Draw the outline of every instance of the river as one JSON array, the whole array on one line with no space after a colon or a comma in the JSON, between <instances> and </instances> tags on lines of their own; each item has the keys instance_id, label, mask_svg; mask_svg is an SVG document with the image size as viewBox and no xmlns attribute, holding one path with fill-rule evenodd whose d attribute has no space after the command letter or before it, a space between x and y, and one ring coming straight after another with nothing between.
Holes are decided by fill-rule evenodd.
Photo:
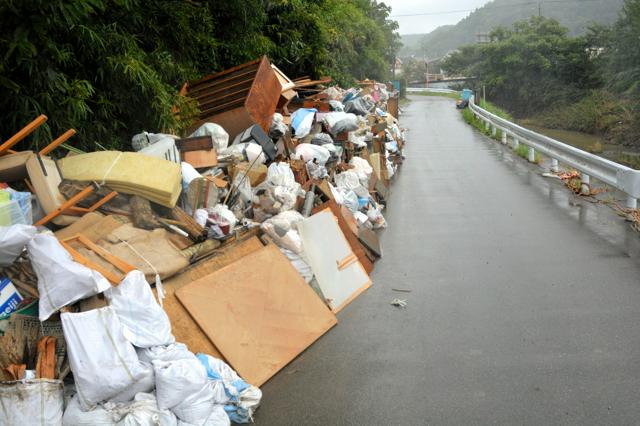
<instances>
[{"instance_id":1,"label":"river","mask_svg":"<svg viewBox=\"0 0 640 426\"><path fill-rule=\"evenodd\" d=\"M525 121L518 124L529 129L575 147L594 154L633 168L640 170L640 149L636 149L610 143L600 136L596 135L573 131L545 128Z\"/></svg>"}]
</instances>

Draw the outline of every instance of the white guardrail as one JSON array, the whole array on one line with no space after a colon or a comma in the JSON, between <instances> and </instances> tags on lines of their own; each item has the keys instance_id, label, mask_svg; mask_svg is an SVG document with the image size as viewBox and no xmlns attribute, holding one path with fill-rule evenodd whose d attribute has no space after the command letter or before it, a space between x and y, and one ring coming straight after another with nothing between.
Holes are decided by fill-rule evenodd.
<instances>
[{"instance_id":1,"label":"white guardrail","mask_svg":"<svg viewBox=\"0 0 640 426\"><path fill-rule=\"evenodd\" d=\"M498 129L502 131L502 143L507 144L510 137L512 141L512 147L515 148L521 143L528 147L528 158L531 162L535 161L535 151L551 158L551 171L558 172L559 163L567 165L578 170L581 174L581 179L583 184L582 191L588 193L589 189L590 179L592 177L627 194L627 207L637 209L637 201L640 196L640 170L636 170L595 155L524 128L495 115L476 105L472 96L469 103L469 107L476 117L484 122L487 129L491 129L493 135L495 136Z\"/></svg>"}]
</instances>

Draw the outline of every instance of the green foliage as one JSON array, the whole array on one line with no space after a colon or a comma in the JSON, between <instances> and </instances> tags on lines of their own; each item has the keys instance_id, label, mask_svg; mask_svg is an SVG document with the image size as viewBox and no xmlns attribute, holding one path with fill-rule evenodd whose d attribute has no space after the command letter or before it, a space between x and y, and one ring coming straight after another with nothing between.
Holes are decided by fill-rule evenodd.
<instances>
[{"instance_id":1,"label":"green foliage","mask_svg":"<svg viewBox=\"0 0 640 426\"><path fill-rule=\"evenodd\" d=\"M75 145L88 150L96 149L96 143L109 148L126 148L132 135L144 129L150 131L171 130L179 133L188 126L195 109L194 105L178 95L178 90L185 81L249 61L265 54L290 77L330 75L343 84L367 77L385 81L399 43L396 22L388 19L390 8L374 0L249 0L245 1L103 0L5 0L0 3L0 86L4 95L0 100L1 137L8 137L42 112L50 119L28 142L34 147L42 146L68 128L75 128L80 134L73 139ZM173 105L180 106L181 117L172 114Z\"/></svg>"},{"instance_id":2,"label":"green foliage","mask_svg":"<svg viewBox=\"0 0 640 426\"><path fill-rule=\"evenodd\" d=\"M569 99L577 99L582 91L595 88L602 84L591 60L586 37L571 38L567 34L567 30L559 25L557 21L541 17L533 17L528 20L517 22L511 29L503 28L495 28L490 35L492 42L488 44L468 46L453 54L443 63L443 68L449 72L477 76L479 85L486 85L488 97L518 115L528 115Z\"/></svg>"}]
</instances>

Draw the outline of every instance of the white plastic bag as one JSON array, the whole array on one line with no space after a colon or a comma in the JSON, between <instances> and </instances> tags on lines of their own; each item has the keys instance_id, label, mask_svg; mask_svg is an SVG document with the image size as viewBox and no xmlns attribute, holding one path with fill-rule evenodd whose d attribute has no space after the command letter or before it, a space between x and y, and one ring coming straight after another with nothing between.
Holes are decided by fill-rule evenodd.
<instances>
[{"instance_id":1,"label":"white plastic bag","mask_svg":"<svg viewBox=\"0 0 640 426\"><path fill-rule=\"evenodd\" d=\"M136 348L136 350L138 357L141 362L146 362L151 363L156 360L165 361L171 361L183 359L195 359L195 355L190 351L188 350L187 346L182 343L173 343L173 344L157 346L148 348Z\"/></svg>"},{"instance_id":2,"label":"white plastic bag","mask_svg":"<svg viewBox=\"0 0 640 426\"><path fill-rule=\"evenodd\" d=\"M299 212L293 210L282 212L275 216L264 221L261 225L261 229L270 236L279 247L288 249L295 253L301 253L303 249L302 242L297 230L297 224L304 219Z\"/></svg>"},{"instance_id":3,"label":"white plastic bag","mask_svg":"<svg viewBox=\"0 0 640 426\"><path fill-rule=\"evenodd\" d=\"M338 189L345 192L352 191L361 186L362 186L358 175L356 172L348 170L339 174L335 175L335 182Z\"/></svg>"},{"instance_id":4,"label":"white plastic bag","mask_svg":"<svg viewBox=\"0 0 640 426\"><path fill-rule=\"evenodd\" d=\"M155 387L155 376L153 368L150 363L141 362L141 368L143 372L139 380L112 398L109 399L109 402L122 403L130 402L138 393L148 393L153 391Z\"/></svg>"},{"instance_id":5,"label":"white plastic bag","mask_svg":"<svg viewBox=\"0 0 640 426\"><path fill-rule=\"evenodd\" d=\"M61 308L78 300L100 293L111 287L110 283L98 272L88 268L74 261L71 256L54 236L45 234L38 234L28 243L27 248L33 268L38 278L39 304L39 321L44 321Z\"/></svg>"},{"instance_id":6,"label":"white plastic bag","mask_svg":"<svg viewBox=\"0 0 640 426\"><path fill-rule=\"evenodd\" d=\"M64 397L63 385L60 380L34 379L0 383L0 424L21 426L62 425Z\"/></svg>"},{"instance_id":7,"label":"white plastic bag","mask_svg":"<svg viewBox=\"0 0 640 426\"><path fill-rule=\"evenodd\" d=\"M160 410L157 405L155 396L150 393L138 393L132 401L127 403L115 403L109 402L96 407L92 410L88 411L82 411L79 400L78 394L74 395L69 402L65 411L62 424L65 426L85 426L100 425L123 426L173 426L177 425L177 420L175 415L169 410Z\"/></svg>"},{"instance_id":8,"label":"white plastic bag","mask_svg":"<svg viewBox=\"0 0 640 426\"><path fill-rule=\"evenodd\" d=\"M315 159L322 165L325 165L330 158L331 154L328 149L324 146L316 145L307 143L303 143L296 146L295 150L294 159L301 159L305 162L311 161Z\"/></svg>"},{"instance_id":9,"label":"white plastic bag","mask_svg":"<svg viewBox=\"0 0 640 426\"><path fill-rule=\"evenodd\" d=\"M218 384L222 384L224 388L224 393L228 398L225 406L225 410L233 423L247 423L252 421L253 412L257 409L260 403L262 395L260 389L247 383L237 375L233 369L223 361L208 355L199 353L196 356L205 367L208 375L212 382Z\"/></svg>"},{"instance_id":10,"label":"white plastic bag","mask_svg":"<svg viewBox=\"0 0 640 426\"><path fill-rule=\"evenodd\" d=\"M229 136L222 126L214 123L203 123L195 132L190 135L190 137L207 136L211 136L213 141L213 146L218 152L228 147Z\"/></svg>"},{"instance_id":11,"label":"white plastic bag","mask_svg":"<svg viewBox=\"0 0 640 426\"><path fill-rule=\"evenodd\" d=\"M150 287L141 271L135 270L127 274L123 281L117 286L108 288L104 293L109 303L114 309L124 329L124 335L132 344L138 347L149 347L174 343L175 339L171 332L171 325L168 317L164 310L159 306L154 297Z\"/></svg>"},{"instance_id":12,"label":"white plastic bag","mask_svg":"<svg viewBox=\"0 0 640 426\"><path fill-rule=\"evenodd\" d=\"M159 409L168 409L173 408L192 394L196 393L202 389L206 383L207 379L206 371L197 358L183 359L172 361L163 361L157 360L153 362L156 380L156 394Z\"/></svg>"},{"instance_id":13,"label":"white plastic bag","mask_svg":"<svg viewBox=\"0 0 640 426\"><path fill-rule=\"evenodd\" d=\"M370 177L373 173L373 169L369 162L363 158L354 156L350 161L349 164L353 165L354 167L353 171L356 173L362 186L366 188L368 187Z\"/></svg>"},{"instance_id":14,"label":"white plastic bag","mask_svg":"<svg viewBox=\"0 0 640 426\"><path fill-rule=\"evenodd\" d=\"M20 224L16 224L11 226L0 226L0 267L10 266L22 252L27 244L36 234L38 230L33 226Z\"/></svg>"},{"instance_id":15,"label":"white plastic bag","mask_svg":"<svg viewBox=\"0 0 640 426\"><path fill-rule=\"evenodd\" d=\"M230 426L231 423L228 415L227 415L223 405L214 405L212 412L202 425L203 426ZM194 426L196 425L178 420L178 426Z\"/></svg>"},{"instance_id":16,"label":"white plastic bag","mask_svg":"<svg viewBox=\"0 0 640 426\"><path fill-rule=\"evenodd\" d=\"M61 318L70 366L73 373L82 408L86 410L93 408L96 404L116 396L145 378L147 371L139 361L133 345L124 337L123 328L113 308L109 306L103 308L77 313L61 313Z\"/></svg>"},{"instance_id":17,"label":"white plastic bag","mask_svg":"<svg viewBox=\"0 0 640 426\"><path fill-rule=\"evenodd\" d=\"M300 108L294 112L291 116L291 125L295 132L295 137L299 139L306 137L310 133L317 110L314 108Z\"/></svg>"},{"instance_id":18,"label":"white plastic bag","mask_svg":"<svg viewBox=\"0 0 640 426\"><path fill-rule=\"evenodd\" d=\"M290 250L281 247L280 250L288 259L294 268L295 268L305 281L308 284L313 278L313 272L309 264L308 260L306 260L304 252L298 254Z\"/></svg>"},{"instance_id":19,"label":"white plastic bag","mask_svg":"<svg viewBox=\"0 0 640 426\"><path fill-rule=\"evenodd\" d=\"M204 425L206 420L212 414L216 400L216 396L220 392L216 393L215 384L208 380L203 387L197 392L193 393L187 397L179 404L172 408L171 410L181 421L196 425Z\"/></svg>"}]
</instances>

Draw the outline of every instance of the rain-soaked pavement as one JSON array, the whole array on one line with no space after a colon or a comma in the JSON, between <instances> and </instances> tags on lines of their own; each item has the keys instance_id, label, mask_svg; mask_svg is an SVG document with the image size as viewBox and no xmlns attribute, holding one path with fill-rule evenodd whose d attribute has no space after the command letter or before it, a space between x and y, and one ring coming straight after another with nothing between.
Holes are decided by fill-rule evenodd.
<instances>
[{"instance_id":1,"label":"rain-soaked pavement","mask_svg":"<svg viewBox=\"0 0 640 426\"><path fill-rule=\"evenodd\" d=\"M372 276L375 285L338 314L339 324L265 385L263 404L256 414L256 425L463 425L638 424L640 420L640 267L638 249L640 237L609 209L569 194L559 181L539 176L543 170L515 156L507 148L480 135L464 123L449 99L414 96L401 122L409 130L405 164L394 182L387 219L389 227L382 236L384 254ZM395 297L407 299L409 307L400 310L388 304ZM406 293L393 292L392 288L412 290Z\"/></svg>"}]
</instances>

